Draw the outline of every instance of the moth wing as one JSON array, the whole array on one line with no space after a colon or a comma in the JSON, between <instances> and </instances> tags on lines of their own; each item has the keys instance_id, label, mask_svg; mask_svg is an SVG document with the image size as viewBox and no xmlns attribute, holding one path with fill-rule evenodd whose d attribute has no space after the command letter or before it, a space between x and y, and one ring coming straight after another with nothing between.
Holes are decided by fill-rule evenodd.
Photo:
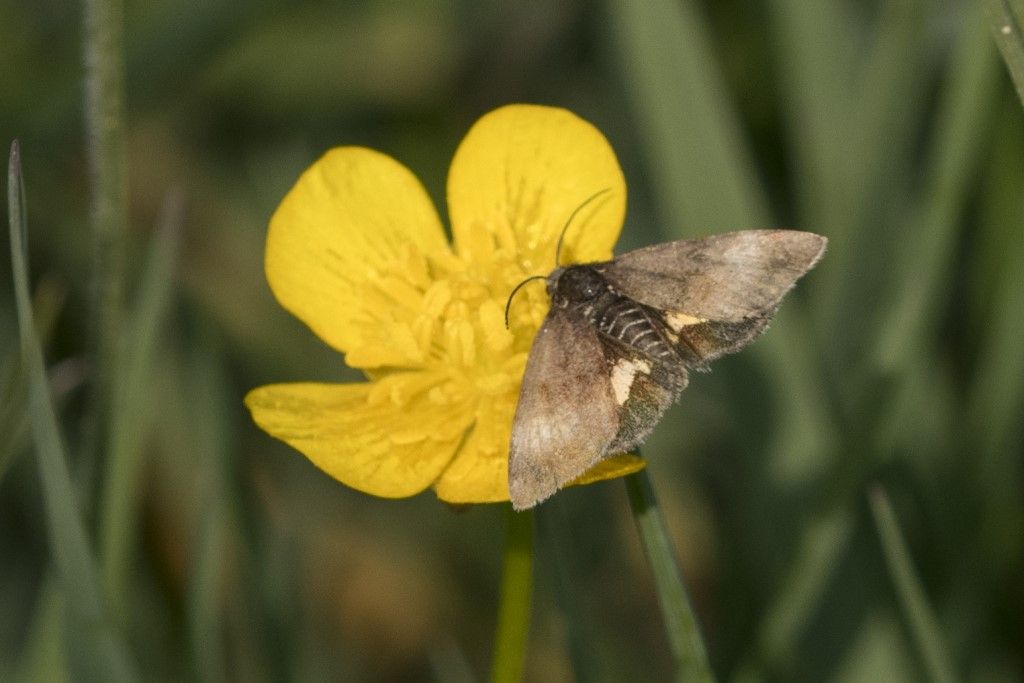
<instances>
[{"instance_id":1,"label":"moth wing","mask_svg":"<svg viewBox=\"0 0 1024 683\"><path fill-rule=\"evenodd\" d=\"M581 318L577 319L564 309L552 309L535 338L527 363L512 428L508 472L510 497L514 508L520 510L534 506L589 469L604 457L605 450L618 433L619 417L602 347L595 329Z\"/></svg>"},{"instance_id":2,"label":"moth wing","mask_svg":"<svg viewBox=\"0 0 1024 683\"><path fill-rule=\"evenodd\" d=\"M771 314L796 281L815 265L825 250L827 238L808 232L781 230L749 230L715 235L700 239L674 241L635 250L597 267L610 283L624 295L651 307L701 319L728 323Z\"/></svg>"}]
</instances>

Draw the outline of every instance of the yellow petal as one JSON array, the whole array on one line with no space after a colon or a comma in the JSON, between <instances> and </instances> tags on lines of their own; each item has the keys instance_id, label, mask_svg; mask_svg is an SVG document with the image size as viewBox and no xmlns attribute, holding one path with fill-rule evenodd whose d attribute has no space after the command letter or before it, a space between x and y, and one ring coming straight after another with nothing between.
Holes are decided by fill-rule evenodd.
<instances>
[{"instance_id":1,"label":"yellow petal","mask_svg":"<svg viewBox=\"0 0 1024 683\"><path fill-rule=\"evenodd\" d=\"M430 382L423 382L423 373L406 373L406 389L416 393L404 396L398 386L403 378L391 376L397 386L382 399L370 400L375 383L343 384L298 383L262 386L250 392L245 400L254 420L262 429L300 451L324 472L350 487L381 497L395 498L413 495L429 486L451 459L471 420L471 411L464 405L442 405L430 399Z\"/></svg>"},{"instance_id":2,"label":"yellow petal","mask_svg":"<svg viewBox=\"0 0 1024 683\"><path fill-rule=\"evenodd\" d=\"M380 330L379 322L401 317L405 308L415 307L422 290L430 283L422 274L423 255L448 250L441 222L424 188L409 170L388 156L365 148L341 147L328 152L303 173L271 218L267 241L265 265L269 283L280 304L307 324L322 339L340 351L377 344L379 339L366 340L361 336L365 330ZM381 350L382 362L402 365L407 349ZM414 366L417 354L412 354L409 364Z\"/></svg>"},{"instance_id":3,"label":"yellow petal","mask_svg":"<svg viewBox=\"0 0 1024 683\"><path fill-rule=\"evenodd\" d=\"M621 454L604 459L592 468L569 484L570 486L591 484L596 482L625 476L636 472L646 467L646 462L643 458L629 454Z\"/></svg>"},{"instance_id":4,"label":"yellow petal","mask_svg":"<svg viewBox=\"0 0 1024 683\"><path fill-rule=\"evenodd\" d=\"M607 191L579 211L567 233L561 256L562 263L607 260L621 229L625 211L626 191L624 177L608 141L595 127L567 110L535 105L509 105L486 114L471 128L458 149L452 163L447 184L448 203L456 247L461 256L474 260L489 258L488 250L515 254L525 273L548 274L555 266L555 245L571 214L597 192Z\"/></svg>"},{"instance_id":5,"label":"yellow petal","mask_svg":"<svg viewBox=\"0 0 1024 683\"><path fill-rule=\"evenodd\" d=\"M491 448L491 440L483 434L482 425L479 421L457 456L443 472L434 485L436 495L442 500L451 503L485 503L505 501L509 500L507 469L508 456L507 449L501 450Z\"/></svg>"}]
</instances>

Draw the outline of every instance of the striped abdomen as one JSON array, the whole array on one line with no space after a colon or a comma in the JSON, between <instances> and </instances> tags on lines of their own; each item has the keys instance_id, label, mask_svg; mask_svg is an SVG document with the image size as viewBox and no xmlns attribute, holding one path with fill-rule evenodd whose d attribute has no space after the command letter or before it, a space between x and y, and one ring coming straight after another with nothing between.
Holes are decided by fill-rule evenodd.
<instances>
[{"instance_id":1,"label":"striped abdomen","mask_svg":"<svg viewBox=\"0 0 1024 683\"><path fill-rule=\"evenodd\" d=\"M585 312L590 320L600 332L653 359L661 361L670 361L676 359L676 354L664 337L658 321L657 313L628 298L609 291L605 296L601 297Z\"/></svg>"}]
</instances>

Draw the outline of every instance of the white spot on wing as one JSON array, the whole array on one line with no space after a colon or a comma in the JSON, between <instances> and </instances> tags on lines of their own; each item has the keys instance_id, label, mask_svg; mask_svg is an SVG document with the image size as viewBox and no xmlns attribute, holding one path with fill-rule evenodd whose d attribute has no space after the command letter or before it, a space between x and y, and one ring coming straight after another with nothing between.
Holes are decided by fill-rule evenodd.
<instances>
[{"instance_id":1,"label":"white spot on wing","mask_svg":"<svg viewBox=\"0 0 1024 683\"><path fill-rule=\"evenodd\" d=\"M708 319L699 318L682 313L676 312L669 312L665 317L666 322L672 330L677 333L684 327L704 323Z\"/></svg>"},{"instance_id":2,"label":"white spot on wing","mask_svg":"<svg viewBox=\"0 0 1024 683\"><path fill-rule=\"evenodd\" d=\"M637 360L622 358L617 361L611 372L611 385L618 405L623 405L629 397L632 385L637 371L648 375L651 370L650 364L643 360Z\"/></svg>"}]
</instances>

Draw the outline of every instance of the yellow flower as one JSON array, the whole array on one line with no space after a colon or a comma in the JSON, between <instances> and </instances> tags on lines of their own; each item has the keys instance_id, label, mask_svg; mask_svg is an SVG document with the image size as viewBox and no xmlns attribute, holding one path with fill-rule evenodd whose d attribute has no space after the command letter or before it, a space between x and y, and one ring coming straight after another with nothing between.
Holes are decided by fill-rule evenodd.
<instances>
[{"instance_id":1,"label":"yellow flower","mask_svg":"<svg viewBox=\"0 0 1024 683\"><path fill-rule=\"evenodd\" d=\"M333 148L303 174L271 218L264 267L276 299L370 379L351 384L296 383L262 386L248 393L245 401L259 427L296 448L330 476L351 487L382 497L406 497L432 486L440 499L455 503L508 501L507 462L512 419L529 348L549 305L541 285L526 286L512 303L509 330L504 325L503 310L511 289L529 275L547 275L555 266L555 244L570 214L595 192L609 190L579 213L564 239L562 261L581 262L608 259L621 228L627 198L624 179L611 146L596 128L564 109L514 104L488 113L473 126L455 153L448 177L447 196L453 242L450 246L437 213L422 185L408 169L388 156L362 147ZM622 476L644 466L634 455L606 459L576 483Z\"/></svg>"}]
</instances>

